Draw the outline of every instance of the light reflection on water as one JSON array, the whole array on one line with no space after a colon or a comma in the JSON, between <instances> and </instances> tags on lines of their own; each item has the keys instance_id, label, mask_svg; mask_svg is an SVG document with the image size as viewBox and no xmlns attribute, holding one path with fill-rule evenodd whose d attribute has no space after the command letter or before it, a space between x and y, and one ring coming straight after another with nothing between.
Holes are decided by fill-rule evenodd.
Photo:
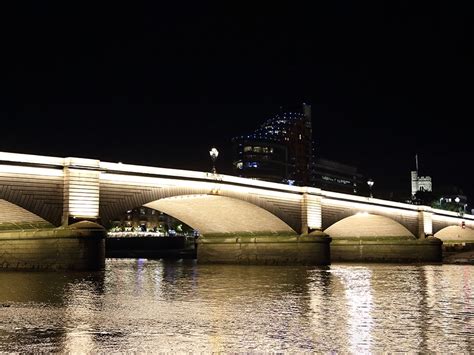
<instances>
[{"instance_id":1,"label":"light reflection on water","mask_svg":"<svg viewBox=\"0 0 474 355\"><path fill-rule=\"evenodd\" d=\"M395 352L474 353L473 327L474 323L473 265L334 264L328 267L200 265L191 260L171 261L136 259L107 259L106 271L91 273L50 273L4 272L0 274L0 352L66 352L70 353L119 352L315 352L362 353Z\"/></svg>"}]
</instances>

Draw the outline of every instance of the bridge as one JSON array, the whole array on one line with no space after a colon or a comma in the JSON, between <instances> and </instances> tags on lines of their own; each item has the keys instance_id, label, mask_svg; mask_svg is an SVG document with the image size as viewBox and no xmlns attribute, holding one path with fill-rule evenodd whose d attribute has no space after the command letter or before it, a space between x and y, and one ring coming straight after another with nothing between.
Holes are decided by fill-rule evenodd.
<instances>
[{"instance_id":1,"label":"bridge","mask_svg":"<svg viewBox=\"0 0 474 355\"><path fill-rule=\"evenodd\" d=\"M144 206L164 212L182 221L200 232L198 251L198 262L217 262L266 263L292 262L326 264L333 260L346 260L364 254L367 259L382 260L412 258L439 259L440 240L474 239L474 216L420 206L372 198L325 191L317 188L293 186L212 173L105 162L99 160L70 157L65 158L0 152L0 264L5 268L30 268L35 264L51 266L58 262L53 257L62 258L61 267L83 268L92 263L96 267L100 267L103 257L102 247L105 230L116 217L133 208ZM45 255L37 250L49 250Z\"/></svg>"}]
</instances>

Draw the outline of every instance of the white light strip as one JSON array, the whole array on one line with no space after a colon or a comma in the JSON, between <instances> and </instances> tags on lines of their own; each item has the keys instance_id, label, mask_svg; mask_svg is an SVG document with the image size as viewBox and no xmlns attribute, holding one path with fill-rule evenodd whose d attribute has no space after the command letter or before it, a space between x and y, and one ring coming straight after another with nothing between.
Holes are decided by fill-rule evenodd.
<instances>
[{"instance_id":1,"label":"white light strip","mask_svg":"<svg viewBox=\"0 0 474 355\"><path fill-rule=\"evenodd\" d=\"M420 210L422 208L426 208L430 209L430 207L409 204L391 201L365 197L334 192L322 190L321 191L322 196L327 197L333 199L341 199L353 201L362 203L365 205L369 205L373 206L382 205L390 207L407 209L411 210L416 211Z\"/></svg>"},{"instance_id":2,"label":"white light strip","mask_svg":"<svg viewBox=\"0 0 474 355\"><path fill-rule=\"evenodd\" d=\"M100 168L107 171L116 171L145 174L187 178L204 179L209 181L233 183L280 190L285 190L289 192L298 193L302 191L302 187L282 184L251 179L219 174L215 175L211 173L185 170L152 167L126 164L116 163L100 162ZM314 193L319 189L314 189Z\"/></svg>"},{"instance_id":3,"label":"white light strip","mask_svg":"<svg viewBox=\"0 0 474 355\"><path fill-rule=\"evenodd\" d=\"M290 201L295 201L301 199L300 195L270 190L263 190L256 188L232 185L210 181L198 181L175 179L171 179L139 176L133 175L126 175L107 173L101 173L100 178L102 180L111 183L137 185L153 187L181 187L201 189L216 191L222 190L225 191L230 191L247 194L251 194L270 197L271 196Z\"/></svg>"},{"instance_id":4,"label":"white light strip","mask_svg":"<svg viewBox=\"0 0 474 355\"><path fill-rule=\"evenodd\" d=\"M466 220L465 217L466 216L455 216L451 217L449 216L433 215L432 217L432 221L435 222L441 222L449 224L457 224L461 223L459 222L463 220L469 221L469 225L473 225L473 221L471 220Z\"/></svg>"},{"instance_id":5,"label":"white light strip","mask_svg":"<svg viewBox=\"0 0 474 355\"><path fill-rule=\"evenodd\" d=\"M63 177L63 170L59 169L44 168L36 167L17 166L11 165L0 165L0 173L18 174L50 176Z\"/></svg>"},{"instance_id":6,"label":"white light strip","mask_svg":"<svg viewBox=\"0 0 474 355\"><path fill-rule=\"evenodd\" d=\"M460 215L459 213L447 210L433 209L433 213L435 214L437 218L445 218L445 220L448 220L451 216L451 218L462 219L466 219L474 221L474 215L468 214L464 214Z\"/></svg>"},{"instance_id":7,"label":"white light strip","mask_svg":"<svg viewBox=\"0 0 474 355\"><path fill-rule=\"evenodd\" d=\"M407 216L416 217L419 215L417 210L410 211L410 210L399 209L395 207L388 207L376 205L366 204L356 202L336 200L332 199L324 198L322 200L322 205L333 206L339 206L343 207L356 209L362 212L374 212L394 214L399 214Z\"/></svg>"},{"instance_id":8,"label":"white light strip","mask_svg":"<svg viewBox=\"0 0 474 355\"><path fill-rule=\"evenodd\" d=\"M101 173L100 180L105 181L111 183L135 185L142 185L152 187L187 187L194 188L192 187L205 188L213 188L215 184L213 184L210 182L206 182L187 180L168 178L170 179L164 178L150 177L134 175L125 175L109 173Z\"/></svg>"},{"instance_id":9,"label":"white light strip","mask_svg":"<svg viewBox=\"0 0 474 355\"><path fill-rule=\"evenodd\" d=\"M49 165L53 165L64 166L64 158L35 155L22 154L16 153L0 152L0 161L8 161L22 163L44 164Z\"/></svg>"}]
</instances>

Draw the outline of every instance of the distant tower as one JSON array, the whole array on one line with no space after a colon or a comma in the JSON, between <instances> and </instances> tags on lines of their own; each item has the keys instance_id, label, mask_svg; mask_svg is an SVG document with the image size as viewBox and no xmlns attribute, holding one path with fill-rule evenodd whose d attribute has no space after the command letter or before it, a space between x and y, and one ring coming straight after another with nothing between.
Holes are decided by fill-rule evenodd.
<instances>
[{"instance_id":1,"label":"distant tower","mask_svg":"<svg viewBox=\"0 0 474 355\"><path fill-rule=\"evenodd\" d=\"M432 190L432 181L430 176L418 176L418 157L416 153L415 157L416 169L415 171L411 171L411 189L412 199L413 199L418 191L427 191L431 192Z\"/></svg>"}]
</instances>

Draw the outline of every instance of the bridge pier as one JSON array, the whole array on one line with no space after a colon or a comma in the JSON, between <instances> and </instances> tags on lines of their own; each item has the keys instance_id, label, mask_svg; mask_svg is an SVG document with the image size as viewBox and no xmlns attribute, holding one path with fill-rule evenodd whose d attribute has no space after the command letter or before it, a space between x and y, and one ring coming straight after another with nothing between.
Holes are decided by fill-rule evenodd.
<instances>
[{"instance_id":1,"label":"bridge pier","mask_svg":"<svg viewBox=\"0 0 474 355\"><path fill-rule=\"evenodd\" d=\"M418 212L418 237L419 239L423 239L428 237L433 236L433 224L432 217L433 213L425 210L422 210Z\"/></svg>"},{"instance_id":2,"label":"bridge pier","mask_svg":"<svg viewBox=\"0 0 474 355\"><path fill-rule=\"evenodd\" d=\"M197 241L197 259L199 263L244 264L287 265L326 265L330 264L330 252L329 247L331 239L323 233L307 234L303 235L289 234L269 234L254 235L250 234L216 235L200 236Z\"/></svg>"},{"instance_id":3,"label":"bridge pier","mask_svg":"<svg viewBox=\"0 0 474 355\"><path fill-rule=\"evenodd\" d=\"M92 222L83 221L67 227L40 229L0 231L0 269L7 270L101 270L105 265L105 240L106 232L104 228Z\"/></svg>"},{"instance_id":4,"label":"bridge pier","mask_svg":"<svg viewBox=\"0 0 474 355\"><path fill-rule=\"evenodd\" d=\"M341 262L379 262L402 263L425 262L442 262L442 241L437 238L430 237L425 239L408 240L408 239L379 237L381 238L352 238L333 240L331 247L331 253L332 261Z\"/></svg>"}]
</instances>

